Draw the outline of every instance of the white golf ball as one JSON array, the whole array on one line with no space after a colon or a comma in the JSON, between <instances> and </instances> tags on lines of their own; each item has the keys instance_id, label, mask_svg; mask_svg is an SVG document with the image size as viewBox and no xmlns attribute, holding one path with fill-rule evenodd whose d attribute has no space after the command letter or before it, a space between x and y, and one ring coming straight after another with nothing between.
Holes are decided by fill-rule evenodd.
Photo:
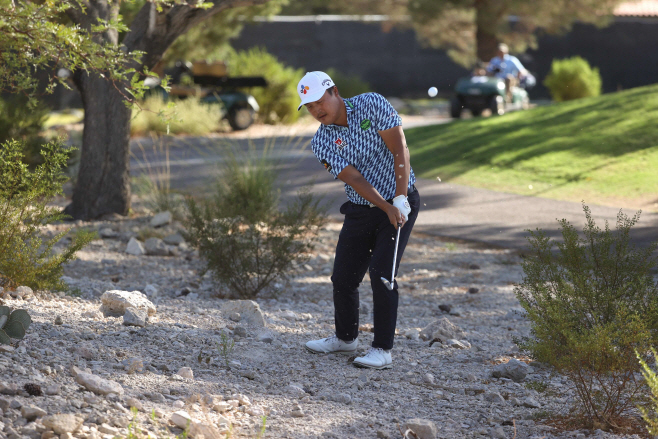
<instances>
[{"instance_id":1,"label":"white golf ball","mask_svg":"<svg viewBox=\"0 0 658 439\"><path fill-rule=\"evenodd\" d=\"M428 95L431 97L433 97L437 96L438 92L438 89L435 87L430 87L428 91Z\"/></svg>"}]
</instances>

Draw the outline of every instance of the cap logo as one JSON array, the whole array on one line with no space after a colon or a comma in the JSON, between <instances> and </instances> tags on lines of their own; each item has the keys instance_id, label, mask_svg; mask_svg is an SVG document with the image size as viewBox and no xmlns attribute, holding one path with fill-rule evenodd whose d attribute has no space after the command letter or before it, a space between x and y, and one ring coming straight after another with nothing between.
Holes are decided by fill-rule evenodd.
<instances>
[{"instance_id":1,"label":"cap logo","mask_svg":"<svg viewBox=\"0 0 658 439\"><path fill-rule=\"evenodd\" d=\"M329 79L325 79L324 81L323 79L322 86L326 86L330 84L331 84L331 80Z\"/></svg>"},{"instance_id":2,"label":"cap logo","mask_svg":"<svg viewBox=\"0 0 658 439\"><path fill-rule=\"evenodd\" d=\"M307 92L309 89L309 87L307 86L301 85L300 93L305 94L307 94Z\"/></svg>"}]
</instances>

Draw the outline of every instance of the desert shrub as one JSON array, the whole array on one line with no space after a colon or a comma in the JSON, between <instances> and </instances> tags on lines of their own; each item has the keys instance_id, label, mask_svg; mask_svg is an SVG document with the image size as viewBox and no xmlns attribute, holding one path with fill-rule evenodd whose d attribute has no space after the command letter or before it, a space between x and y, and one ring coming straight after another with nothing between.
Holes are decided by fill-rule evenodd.
<instances>
[{"instance_id":1,"label":"desert shrub","mask_svg":"<svg viewBox=\"0 0 658 439\"><path fill-rule=\"evenodd\" d=\"M267 87L254 87L246 89L257 101L260 107L259 116L263 122L272 124L277 123L293 123L299 116L298 108L299 98L296 90L297 84L304 74L303 69L296 69L284 65L273 55L269 53L263 48L253 48L246 51L232 52L227 59L231 76L264 76L268 83Z\"/></svg>"},{"instance_id":2,"label":"desert shrub","mask_svg":"<svg viewBox=\"0 0 658 439\"><path fill-rule=\"evenodd\" d=\"M140 105L141 109L135 108L131 125L131 135L145 135L151 133L158 133L200 135L204 135L218 130L225 111L220 105L203 103L198 99L190 96L186 99L164 102L162 98L157 96L152 96Z\"/></svg>"},{"instance_id":3,"label":"desert shrub","mask_svg":"<svg viewBox=\"0 0 658 439\"><path fill-rule=\"evenodd\" d=\"M559 221L564 242L557 244L558 251L553 253L554 241L550 240L543 231L530 232L531 255L522 262L524 274L523 282L515 287L515 292L531 323L531 336L520 344L538 361L550 364L569 378L574 388L581 413L580 417L589 427L604 428L616 427L618 423L633 407L633 400L643 387L635 351L646 353L658 340L658 287L651 273L657 268L658 260L651 254L657 247L656 243L642 249L630 244L630 229L639 219L640 211L631 219L620 211L617 217L616 232L611 231L607 222L603 231L595 223L587 206L583 204L586 220L583 238L567 220Z\"/></svg>"},{"instance_id":4,"label":"desert shrub","mask_svg":"<svg viewBox=\"0 0 658 439\"><path fill-rule=\"evenodd\" d=\"M75 258L75 254L94 238L95 234L91 232L81 231L74 235L70 244L59 251L54 251L54 246L68 234L69 230L61 232L49 239L40 234L43 225L62 220L65 216L57 209L46 205L56 195L62 193L62 185L66 178L62 172L71 150L66 150L59 140L44 144L40 154L44 161L32 170L22 161L24 144L20 141L10 140L0 146L0 286L11 288L22 285L28 286L36 290L43 289L65 289L60 279L64 264Z\"/></svg>"},{"instance_id":5,"label":"desert shrub","mask_svg":"<svg viewBox=\"0 0 658 439\"><path fill-rule=\"evenodd\" d=\"M549 90L554 101L564 101L600 95L602 83L598 68L592 68L586 60L578 56L561 60L553 60L551 70L545 79L544 84Z\"/></svg>"},{"instance_id":6,"label":"desert shrub","mask_svg":"<svg viewBox=\"0 0 658 439\"><path fill-rule=\"evenodd\" d=\"M649 388L651 395L651 402L649 405L651 409L642 406L638 407L646 424L648 433L654 436L658 435L658 375L655 370L651 368L647 362L647 355L643 355L636 351L637 358L642 369L642 374ZM651 353L654 360L658 359L658 355L653 347Z\"/></svg>"},{"instance_id":7,"label":"desert shrub","mask_svg":"<svg viewBox=\"0 0 658 439\"><path fill-rule=\"evenodd\" d=\"M232 295L242 298L252 298L272 285L275 280L285 277L293 261L303 262L308 258L304 255L312 249L318 230L326 221L325 210L307 188L299 192L294 202L288 204L286 208L279 210L279 193L275 186L277 176L271 163L265 158L242 161L234 157L227 161L217 183L213 197L198 202L191 198L187 199L188 217L186 221L186 240L199 248L200 256L205 260L206 270L212 272L214 279L229 290Z\"/></svg>"},{"instance_id":8,"label":"desert shrub","mask_svg":"<svg viewBox=\"0 0 658 439\"><path fill-rule=\"evenodd\" d=\"M47 107L43 105L38 105L33 108L29 108L27 104L27 98L20 95L17 95L7 99L0 98L0 145L12 139L20 140L24 148L23 157L23 162L33 165L42 162L40 154L41 146L45 141L40 132L48 116L49 111Z\"/></svg>"},{"instance_id":9,"label":"desert shrub","mask_svg":"<svg viewBox=\"0 0 658 439\"><path fill-rule=\"evenodd\" d=\"M340 95L345 98L349 98L360 94L367 93L372 91L369 84L358 76L354 75L347 75L333 68L326 70L326 72L332 79L339 90Z\"/></svg>"}]
</instances>

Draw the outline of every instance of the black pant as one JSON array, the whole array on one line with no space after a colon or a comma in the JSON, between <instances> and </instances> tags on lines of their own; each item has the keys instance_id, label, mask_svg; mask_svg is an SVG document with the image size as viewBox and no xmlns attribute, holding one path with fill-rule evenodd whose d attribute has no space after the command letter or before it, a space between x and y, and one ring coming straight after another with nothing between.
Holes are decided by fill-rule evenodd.
<instances>
[{"instance_id":1,"label":"black pant","mask_svg":"<svg viewBox=\"0 0 658 439\"><path fill-rule=\"evenodd\" d=\"M362 206L347 202L341 206L340 212L346 215L337 246L332 280L334 293L336 336L341 340L350 341L358 337L359 315L359 293L358 288L368 268L373 292L374 314L374 339L372 347L390 350L393 346L397 316L398 298L398 287L396 281L393 290L388 290L381 280L381 276L390 281L395 244L396 230L389 220L385 212L376 207ZM408 220L401 230L396 263L396 274L405 248L419 211L420 198L418 192L408 193L408 199L411 209Z\"/></svg>"}]
</instances>

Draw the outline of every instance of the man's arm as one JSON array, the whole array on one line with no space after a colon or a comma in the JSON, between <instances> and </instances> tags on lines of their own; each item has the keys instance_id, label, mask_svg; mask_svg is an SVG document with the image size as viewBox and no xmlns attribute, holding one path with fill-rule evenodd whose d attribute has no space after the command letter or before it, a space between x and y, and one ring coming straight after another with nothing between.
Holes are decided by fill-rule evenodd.
<instances>
[{"instance_id":1,"label":"man's arm","mask_svg":"<svg viewBox=\"0 0 658 439\"><path fill-rule=\"evenodd\" d=\"M337 175L339 179L353 188L360 196L385 212L388 216L390 222L397 228L397 224L404 224L405 222L398 208L388 203L381 195L363 176L354 166L348 165Z\"/></svg>"},{"instance_id":2,"label":"man's arm","mask_svg":"<svg viewBox=\"0 0 658 439\"><path fill-rule=\"evenodd\" d=\"M394 156L394 162L396 182L396 196L401 195L406 197L408 188L410 171L410 156L403 130L401 126L397 126L390 129L379 132L387 147Z\"/></svg>"}]
</instances>

